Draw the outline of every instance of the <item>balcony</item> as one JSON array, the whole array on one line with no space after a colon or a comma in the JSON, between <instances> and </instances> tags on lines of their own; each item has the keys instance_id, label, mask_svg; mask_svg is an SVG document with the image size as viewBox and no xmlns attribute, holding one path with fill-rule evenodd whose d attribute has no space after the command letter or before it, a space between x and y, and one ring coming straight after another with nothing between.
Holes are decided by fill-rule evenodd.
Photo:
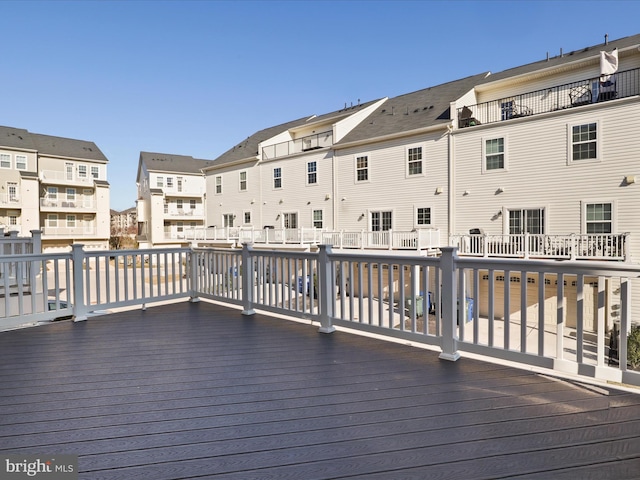
<instances>
[{"instance_id":1,"label":"balcony","mask_svg":"<svg viewBox=\"0 0 640 480\"><path fill-rule=\"evenodd\" d=\"M600 78L590 78L575 82L473 105L457 109L458 119L458 128L464 128L486 124L490 124L513 119L530 116L629 97L640 94L640 69L633 69L613 74L608 82L600 82Z\"/></svg>"},{"instance_id":2,"label":"balcony","mask_svg":"<svg viewBox=\"0 0 640 480\"><path fill-rule=\"evenodd\" d=\"M40 174L40 179L43 184L50 184L73 185L89 187L94 185L94 178L89 176L85 177L78 177L75 175L70 175L63 171L59 171L43 170Z\"/></svg>"},{"instance_id":3,"label":"balcony","mask_svg":"<svg viewBox=\"0 0 640 480\"><path fill-rule=\"evenodd\" d=\"M329 147L333 144L333 131L327 131L321 133L312 135L289 141L267 146L262 148L262 160L271 160L277 158L318 149Z\"/></svg>"},{"instance_id":4,"label":"balcony","mask_svg":"<svg viewBox=\"0 0 640 480\"><path fill-rule=\"evenodd\" d=\"M97 231L96 227L90 226L64 227L45 226L41 228L43 232L43 236L50 238L72 238L95 237Z\"/></svg>"},{"instance_id":5,"label":"balcony","mask_svg":"<svg viewBox=\"0 0 640 480\"><path fill-rule=\"evenodd\" d=\"M192 209L188 207L181 209L169 209L164 212L165 217L178 218L183 218L191 220L196 219L203 219L204 215L204 211L201 209Z\"/></svg>"},{"instance_id":6,"label":"balcony","mask_svg":"<svg viewBox=\"0 0 640 480\"><path fill-rule=\"evenodd\" d=\"M487 257L545 258L549 259L625 261L629 259L628 243L629 232L620 234L582 234L560 235L531 234L511 235L451 235L449 245L458 247L459 255Z\"/></svg>"},{"instance_id":7,"label":"balcony","mask_svg":"<svg viewBox=\"0 0 640 480\"><path fill-rule=\"evenodd\" d=\"M60 193L55 197L44 197L40 199L40 206L42 211L59 211L74 210L95 211L96 207L92 197L88 197L76 195L69 195Z\"/></svg>"},{"instance_id":8,"label":"balcony","mask_svg":"<svg viewBox=\"0 0 640 480\"><path fill-rule=\"evenodd\" d=\"M18 195L9 193L10 194L0 194L0 207L19 208L20 206L20 199Z\"/></svg>"}]
</instances>

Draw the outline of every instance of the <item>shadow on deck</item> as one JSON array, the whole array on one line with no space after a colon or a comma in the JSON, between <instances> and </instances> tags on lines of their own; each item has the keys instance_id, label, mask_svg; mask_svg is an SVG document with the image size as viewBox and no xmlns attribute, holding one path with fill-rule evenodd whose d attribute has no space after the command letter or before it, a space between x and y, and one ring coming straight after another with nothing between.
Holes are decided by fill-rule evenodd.
<instances>
[{"instance_id":1,"label":"shadow on deck","mask_svg":"<svg viewBox=\"0 0 640 480\"><path fill-rule=\"evenodd\" d=\"M221 477L226 479L453 478L475 479L525 476L532 479L637 478L640 473L640 395L608 388L586 386L525 371L464 358L455 363L439 360L436 352L341 332L323 336L312 326L261 314L244 318L237 309L206 302L191 304L186 302L113 314L79 323L65 322L0 333L0 454L78 454L80 479L180 479Z\"/></svg>"}]
</instances>

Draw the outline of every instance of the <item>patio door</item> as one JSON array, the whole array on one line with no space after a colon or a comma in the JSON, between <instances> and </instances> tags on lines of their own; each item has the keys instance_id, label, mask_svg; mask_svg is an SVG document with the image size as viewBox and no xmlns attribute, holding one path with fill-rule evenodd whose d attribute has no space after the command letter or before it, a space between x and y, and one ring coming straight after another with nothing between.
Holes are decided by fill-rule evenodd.
<instances>
[{"instance_id":1,"label":"patio door","mask_svg":"<svg viewBox=\"0 0 640 480\"><path fill-rule=\"evenodd\" d=\"M389 241L387 231L391 230L392 226L392 211L372 211L370 215L371 221L371 236L370 243L373 245L388 245Z\"/></svg>"},{"instance_id":2,"label":"patio door","mask_svg":"<svg viewBox=\"0 0 640 480\"><path fill-rule=\"evenodd\" d=\"M524 240L521 236L526 233L533 235L529 239L525 249L530 253L541 251L544 244L542 236L545 232L544 225L544 209L523 209L521 210L509 210L509 235L514 237L509 237L512 253L523 252L525 248Z\"/></svg>"}]
</instances>

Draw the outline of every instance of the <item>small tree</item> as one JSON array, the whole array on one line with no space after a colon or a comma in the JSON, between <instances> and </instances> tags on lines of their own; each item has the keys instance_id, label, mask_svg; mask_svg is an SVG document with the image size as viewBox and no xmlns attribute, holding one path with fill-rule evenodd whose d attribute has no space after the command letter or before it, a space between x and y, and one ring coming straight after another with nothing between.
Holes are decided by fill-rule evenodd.
<instances>
[{"instance_id":1,"label":"small tree","mask_svg":"<svg viewBox=\"0 0 640 480\"><path fill-rule=\"evenodd\" d=\"M632 327L628 337L627 352L628 362L632 369L637 369L640 365L640 324Z\"/></svg>"}]
</instances>

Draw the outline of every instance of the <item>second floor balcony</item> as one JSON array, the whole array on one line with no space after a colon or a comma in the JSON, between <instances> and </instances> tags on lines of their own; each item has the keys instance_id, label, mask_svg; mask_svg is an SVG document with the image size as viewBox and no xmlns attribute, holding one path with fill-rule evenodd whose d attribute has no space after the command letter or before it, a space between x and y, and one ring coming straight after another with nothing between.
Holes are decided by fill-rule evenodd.
<instances>
[{"instance_id":1,"label":"second floor balcony","mask_svg":"<svg viewBox=\"0 0 640 480\"><path fill-rule=\"evenodd\" d=\"M477 104L465 106L457 110L459 128L464 128L493 123L550 112L562 110L639 95L640 91L640 68L615 73L604 82L598 77L560 85Z\"/></svg>"},{"instance_id":2,"label":"second floor balcony","mask_svg":"<svg viewBox=\"0 0 640 480\"><path fill-rule=\"evenodd\" d=\"M327 131L316 134L299 138L289 141L266 146L262 148L262 156L263 160L271 160L277 158L322 148L330 147L333 143L333 131Z\"/></svg>"},{"instance_id":3,"label":"second floor balcony","mask_svg":"<svg viewBox=\"0 0 640 480\"><path fill-rule=\"evenodd\" d=\"M55 196L46 196L40 199L40 206L43 211L77 210L94 211L96 207L95 204L94 199L91 197L80 195L72 195L59 193Z\"/></svg>"},{"instance_id":4,"label":"second floor balcony","mask_svg":"<svg viewBox=\"0 0 640 480\"><path fill-rule=\"evenodd\" d=\"M79 176L74 173L67 172L60 170L44 170L40 172L40 179L43 184L62 185L76 185L88 187L93 186L95 179L87 173L84 177Z\"/></svg>"},{"instance_id":5,"label":"second floor balcony","mask_svg":"<svg viewBox=\"0 0 640 480\"><path fill-rule=\"evenodd\" d=\"M8 193L4 194L0 194L0 206L6 206L16 208L20 207L20 197L15 193Z\"/></svg>"}]
</instances>

